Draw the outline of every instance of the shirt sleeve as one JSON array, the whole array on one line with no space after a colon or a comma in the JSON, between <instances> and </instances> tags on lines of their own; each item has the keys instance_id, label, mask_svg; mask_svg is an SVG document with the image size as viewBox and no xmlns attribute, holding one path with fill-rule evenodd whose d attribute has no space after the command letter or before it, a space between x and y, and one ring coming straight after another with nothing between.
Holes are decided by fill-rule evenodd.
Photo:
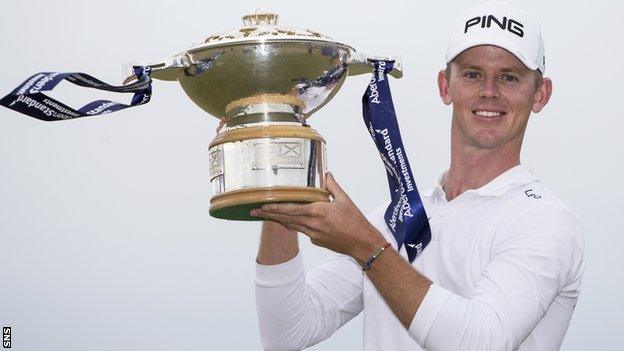
<instances>
[{"instance_id":1,"label":"shirt sleeve","mask_svg":"<svg viewBox=\"0 0 624 351\"><path fill-rule=\"evenodd\" d=\"M544 204L515 215L501 224L492 244L491 260L484 269L472 296L464 297L455 294L437 284L431 285L411 323L409 333L420 345L429 350L516 350L541 320L557 296L571 280L581 278L583 249L582 228L577 218L560 204ZM557 340L554 344L560 345L562 340Z\"/></svg>"},{"instance_id":2,"label":"shirt sleeve","mask_svg":"<svg viewBox=\"0 0 624 351\"><path fill-rule=\"evenodd\" d=\"M325 262L306 273L300 252L296 257L287 262L272 266L256 265L255 291L257 312L261 339L265 350L298 350L319 343L330 336L339 328L361 312L363 308L362 288L363 278L361 268L355 260L345 255L335 254ZM368 221L372 221L379 216L380 206L367 216Z\"/></svg>"},{"instance_id":3,"label":"shirt sleeve","mask_svg":"<svg viewBox=\"0 0 624 351\"><path fill-rule=\"evenodd\" d=\"M299 350L315 344L328 338L340 327L361 312L363 307L362 298L362 274L356 262L344 255L336 255L306 274L300 253L290 261L274 266L256 265L256 286L255 290L256 304L261 339L265 350Z\"/></svg>"}]
</instances>

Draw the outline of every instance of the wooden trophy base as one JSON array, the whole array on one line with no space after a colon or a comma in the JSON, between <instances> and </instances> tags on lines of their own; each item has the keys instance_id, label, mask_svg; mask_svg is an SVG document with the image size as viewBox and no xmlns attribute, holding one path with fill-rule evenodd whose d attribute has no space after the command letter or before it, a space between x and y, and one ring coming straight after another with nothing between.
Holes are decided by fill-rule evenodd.
<instances>
[{"instance_id":1,"label":"wooden trophy base","mask_svg":"<svg viewBox=\"0 0 624 351\"><path fill-rule=\"evenodd\" d=\"M223 219L245 221L259 221L263 219L250 216L249 211L253 209L258 208L267 203L289 202L298 203L325 202L329 202L330 193L323 189L312 187L282 186L276 186L272 187L261 187L229 191L212 197L210 201L210 215L217 218Z\"/></svg>"}]
</instances>

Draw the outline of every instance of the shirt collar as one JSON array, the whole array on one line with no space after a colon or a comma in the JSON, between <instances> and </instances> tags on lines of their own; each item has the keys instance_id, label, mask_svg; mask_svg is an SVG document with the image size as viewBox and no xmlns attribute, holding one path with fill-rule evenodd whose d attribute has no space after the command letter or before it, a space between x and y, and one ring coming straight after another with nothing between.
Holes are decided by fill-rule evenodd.
<instances>
[{"instance_id":1,"label":"shirt collar","mask_svg":"<svg viewBox=\"0 0 624 351\"><path fill-rule=\"evenodd\" d=\"M426 191L422 192L422 196L426 197L430 197L435 193L439 193L443 192L442 185L441 185L444 178L448 170L447 171L446 169L439 172L438 173L434 179L434 185L433 187L426 190Z\"/></svg>"},{"instance_id":2,"label":"shirt collar","mask_svg":"<svg viewBox=\"0 0 624 351\"><path fill-rule=\"evenodd\" d=\"M537 180L530 170L530 169L523 165L517 165L504 172L480 188L467 190L466 192L472 192L481 196L500 196L505 194L513 185L522 184L527 184ZM430 197L435 193L444 193L441 184L448 170L443 170L437 175L433 187L423 192L423 197Z\"/></svg>"}]
</instances>

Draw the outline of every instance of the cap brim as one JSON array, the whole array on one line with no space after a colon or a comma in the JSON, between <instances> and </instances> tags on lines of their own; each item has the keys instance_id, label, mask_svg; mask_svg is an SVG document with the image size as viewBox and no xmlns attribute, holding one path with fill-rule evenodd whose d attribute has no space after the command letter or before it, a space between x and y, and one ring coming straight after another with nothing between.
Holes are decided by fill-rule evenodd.
<instances>
[{"instance_id":1,"label":"cap brim","mask_svg":"<svg viewBox=\"0 0 624 351\"><path fill-rule=\"evenodd\" d=\"M454 60L457 56L466 50L476 46L487 45L495 46L504 49L512 54L517 58L530 70L536 70L540 68L535 62L531 62L524 57L519 51L512 48L506 47L498 43L493 43L490 41L482 41L475 41L466 43L462 46L461 46L453 52L447 55L446 62L447 64Z\"/></svg>"}]
</instances>

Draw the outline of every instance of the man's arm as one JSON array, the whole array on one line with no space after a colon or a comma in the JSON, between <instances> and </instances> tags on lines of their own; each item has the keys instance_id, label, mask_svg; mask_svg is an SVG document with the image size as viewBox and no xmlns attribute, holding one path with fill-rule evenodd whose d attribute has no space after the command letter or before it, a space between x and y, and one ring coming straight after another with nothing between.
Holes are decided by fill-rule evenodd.
<instances>
[{"instance_id":1,"label":"man's arm","mask_svg":"<svg viewBox=\"0 0 624 351\"><path fill-rule=\"evenodd\" d=\"M301 205L289 204L277 204L265 205L261 209L253 210L250 214L280 222L290 229L299 231L309 236L312 242L317 245L326 247L334 251L350 256L361 265L379 248L387 242L383 236L361 213L346 194L335 182L330 172L326 177L328 189L334 198L332 203L333 207L329 208L326 203L315 203L308 205L306 210ZM432 284L430 280L420 274L394 250L387 250L378 257L367 273L368 277L387 302L390 307L404 326L408 328L421 302ZM307 210L311 213L298 212ZM324 218L330 222L323 222Z\"/></svg>"},{"instance_id":2,"label":"man's arm","mask_svg":"<svg viewBox=\"0 0 624 351\"><path fill-rule=\"evenodd\" d=\"M266 350L302 349L324 340L362 310L362 277L358 264L349 257L342 255L336 255L306 274L303 265L302 258L298 251L297 233L275 222L265 221L262 227L261 239L258 254L256 272L256 306L258 315L261 339Z\"/></svg>"},{"instance_id":3,"label":"man's arm","mask_svg":"<svg viewBox=\"0 0 624 351\"><path fill-rule=\"evenodd\" d=\"M521 214L500 228L503 240L496 245L492 260L486 267L472 297L464 297L457 295L430 281L417 271L394 250L388 250L379 256L367 272L369 278L398 318L418 343L425 348L434 350L455 349L515 349L537 325L562 287L574 265L579 262L581 230L577 220L560 206L543 206ZM351 256L361 264L378 248L384 244L383 235L361 216L359 211L330 175L327 179L327 186L334 198L333 203L318 203L306 205L286 204L264 206L256 215L278 221L309 236L314 243Z\"/></svg>"},{"instance_id":4,"label":"man's arm","mask_svg":"<svg viewBox=\"0 0 624 351\"><path fill-rule=\"evenodd\" d=\"M256 260L260 265L275 265L283 263L290 260L296 256L299 250L297 233L276 222L270 221L263 221L262 226L259 248Z\"/></svg>"}]
</instances>

